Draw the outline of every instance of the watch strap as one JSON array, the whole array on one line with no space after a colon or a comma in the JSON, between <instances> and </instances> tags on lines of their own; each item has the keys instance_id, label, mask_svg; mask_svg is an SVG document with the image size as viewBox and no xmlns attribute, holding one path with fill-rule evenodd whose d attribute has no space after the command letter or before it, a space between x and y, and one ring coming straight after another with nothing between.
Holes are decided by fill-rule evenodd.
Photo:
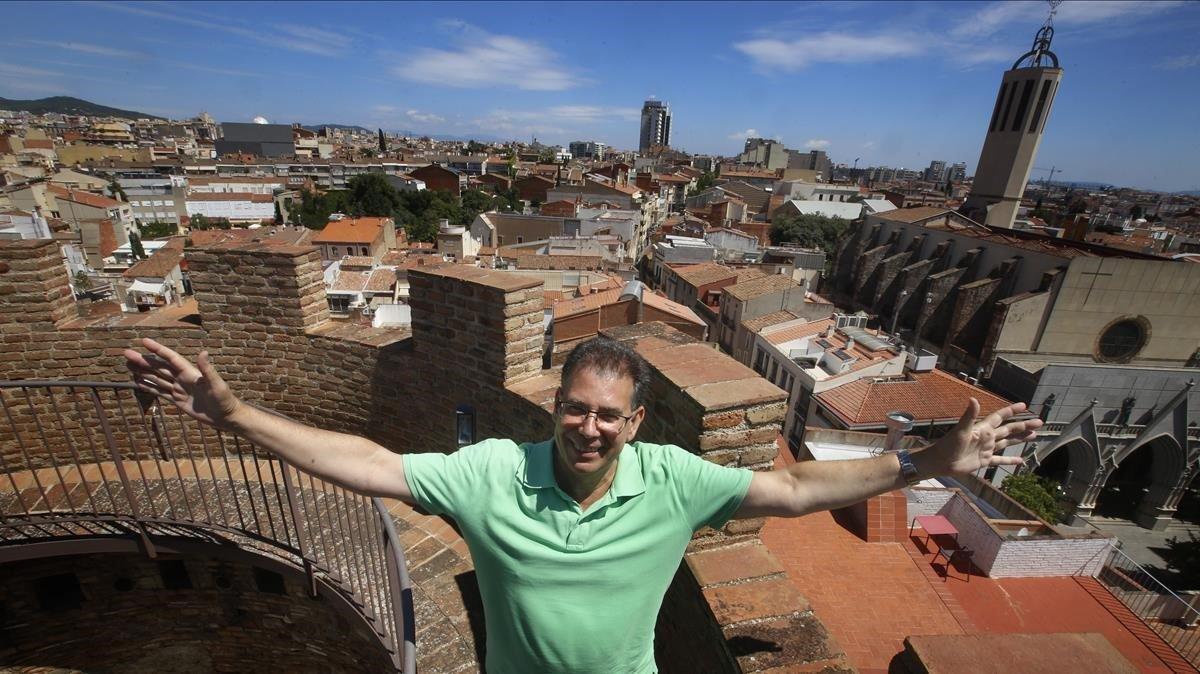
<instances>
[{"instance_id":1,"label":"watch strap","mask_svg":"<svg viewBox=\"0 0 1200 674\"><path fill-rule=\"evenodd\" d=\"M905 449L900 449L895 452L900 464L901 475L909 486L911 486L919 482L920 478L916 467L911 458L910 452Z\"/></svg>"}]
</instances>

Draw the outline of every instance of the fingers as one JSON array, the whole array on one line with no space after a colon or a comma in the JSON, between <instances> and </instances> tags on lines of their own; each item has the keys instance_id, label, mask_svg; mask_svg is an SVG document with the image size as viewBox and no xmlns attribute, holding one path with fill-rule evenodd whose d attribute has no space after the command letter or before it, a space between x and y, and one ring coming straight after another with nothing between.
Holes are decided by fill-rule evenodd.
<instances>
[{"instance_id":1,"label":"fingers","mask_svg":"<svg viewBox=\"0 0 1200 674\"><path fill-rule=\"evenodd\" d=\"M143 345L154 355L162 359L170 368L174 374L187 373L198 373L193 364L185 358L173 350L150 338L143 338Z\"/></svg>"},{"instance_id":2,"label":"fingers","mask_svg":"<svg viewBox=\"0 0 1200 674\"><path fill-rule=\"evenodd\" d=\"M1003 466L1024 465L1024 459L1018 456L1007 456L993 455L988 462L988 466Z\"/></svg>"},{"instance_id":3,"label":"fingers","mask_svg":"<svg viewBox=\"0 0 1200 674\"><path fill-rule=\"evenodd\" d=\"M214 384L222 381L222 379L213 366L207 350L200 352L197 359L197 364L203 378Z\"/></svg>"},{"instance_id":4,"label":"fingers","mask_svg":"<svg viewBox=\"0 0 1200 674\"><path fill-rule=\"evenodd\" d=\"M998 428L1008 419L1015 415L1025 411L1026 406L1024 402L1019 402L995 411L987 416L984 421L989 424L994 428Z\"/></svg>"},{"instance_id":5,"label":"fingers","mask_svg":"<svg viewBox=\"0 0 1200 674\"><path fill-rule=\"evenodd\" d=\"M1042 420L1034 418L1020 421L1010 422L1001 426L994 431L993 438L998 440L1015 436L1023 435L1029 432L1035 431L1043 425Z\"/></svg>"},{"instance_id":6,"label":"fingers","mask_svg":"<svg viewBox=\"0 0 1200 674\"><path fill-rule=\"evenodd\" d=\"M957 425L957 429L969 431L974 425L980 410L980 406L978 400L973 397L969 399L967 406L962 415Z\"/></svg>"}]
</instances>

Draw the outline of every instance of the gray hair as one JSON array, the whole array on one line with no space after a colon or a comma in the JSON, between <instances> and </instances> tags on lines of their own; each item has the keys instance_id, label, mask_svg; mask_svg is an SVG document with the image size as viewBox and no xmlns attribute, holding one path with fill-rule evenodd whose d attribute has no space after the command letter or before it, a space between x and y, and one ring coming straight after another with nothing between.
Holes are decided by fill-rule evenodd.
<instances>
[{"instance_id":1,"label":"gray hair","mask_svg":"<svg viewBox=\"0 0 1200 674\"><path fill-rule=\"evenodd\" d=\"M650 367L644 358L626 344L604 336L599 336L580 343L572 349L563 366L562 373L562 385L565 390L573 374L579 369L588 369L603 374L629 376L633 380L632 409L636 410L645 403L650 383Z\"/></svg>"}]
</instances>

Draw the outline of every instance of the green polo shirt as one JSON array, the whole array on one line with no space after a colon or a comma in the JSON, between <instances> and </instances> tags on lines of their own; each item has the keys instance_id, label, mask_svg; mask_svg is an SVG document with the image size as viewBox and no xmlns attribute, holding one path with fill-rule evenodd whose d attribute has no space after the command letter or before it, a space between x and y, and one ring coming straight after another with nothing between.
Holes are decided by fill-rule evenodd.
<instances>
[{"instance_id":1,"label":"green polo shirt","mask_svg":"<svg viewBox=\"0 0 1200 674\"><path fill-rule=\"evenodd\" d=\"M694 531L704 526L721 527L741 505L753 474L749 470L721 467L675 446L634 442L623 447L610 491L586 511L555 484L552 462L552 441L519 445L509 440L494 439L463 448L451 455L421 454L404 456L405 477L416 502L433 514L445 513L456 520L472 554L485 612L487 635L486 670L491 674L561 672L574 674L655 673L653 638L658 609Z\"/></svg>"}]
</instances>

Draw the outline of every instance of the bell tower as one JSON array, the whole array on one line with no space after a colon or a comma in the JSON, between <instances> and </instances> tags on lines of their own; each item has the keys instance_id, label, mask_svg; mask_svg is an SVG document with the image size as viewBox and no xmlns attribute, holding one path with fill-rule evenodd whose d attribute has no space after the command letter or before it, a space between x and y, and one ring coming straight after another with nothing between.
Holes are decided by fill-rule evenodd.
<instances>
[{"instance_id":1,"label":"bell tower","mask_svg":"<svg viewBox=\"0 0 1200 674\"><path fill-rule=\"evenodd\" d=\"M1050 16L1037 33L1031 49L1020 57L1003 76L976 171L972 188L960 211L964 215L984 224L1008 228L1012 227L1063 73L1057 57L1050 49L1053 33L1052 20L1060 0L1051 2Z\"/></svg>"}]
</instances>

